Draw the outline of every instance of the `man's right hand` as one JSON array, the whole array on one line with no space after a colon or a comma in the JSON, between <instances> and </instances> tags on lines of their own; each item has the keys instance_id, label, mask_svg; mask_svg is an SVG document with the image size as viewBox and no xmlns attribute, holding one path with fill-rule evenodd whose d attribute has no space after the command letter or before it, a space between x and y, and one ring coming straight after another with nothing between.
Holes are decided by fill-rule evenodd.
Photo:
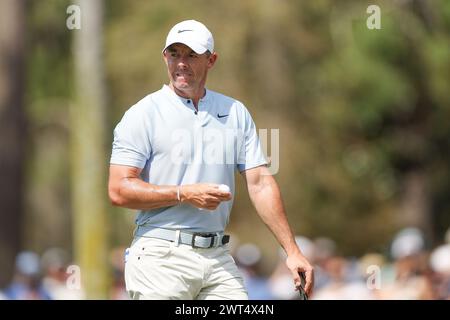
<instances>
[{"instance_id":1,"label":"man's right hand","mask_svg":"<svg viewBox=\"0 0 450 320\"><path fill-rule=\"evenodd\" d=\"M223 201L228 201L232 199L232 196L230 192L226 192L219 189L219 184L203 183L197 183L199 184L182 185L180 191L180 197L182 202L186 202L198 208L210 210L215 210L219 205Z\"/></svg>"}]
</instances>

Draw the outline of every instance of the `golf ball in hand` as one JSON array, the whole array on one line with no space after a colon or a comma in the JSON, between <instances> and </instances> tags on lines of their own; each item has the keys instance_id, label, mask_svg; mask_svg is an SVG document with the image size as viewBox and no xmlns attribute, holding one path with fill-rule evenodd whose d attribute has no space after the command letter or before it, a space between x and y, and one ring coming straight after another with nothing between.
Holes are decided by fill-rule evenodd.
<instances>
[{"instance_id":1,"label":"golf ball in hand","mask_svg":"<svg viewBox=\"0 0 450 320\"><path fill-rule=\"evenodd\" d=\"M226 185L225 184L221 184L220 186L219 184L219 190L226 192L230 192L230 188Z\"/></svg>"}]
</instances>

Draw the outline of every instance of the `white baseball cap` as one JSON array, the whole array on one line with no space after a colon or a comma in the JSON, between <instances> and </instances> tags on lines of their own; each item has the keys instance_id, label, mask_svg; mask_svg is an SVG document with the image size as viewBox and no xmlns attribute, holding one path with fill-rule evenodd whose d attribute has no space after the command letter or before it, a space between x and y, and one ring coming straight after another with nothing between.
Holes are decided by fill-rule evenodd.
<instances>
[{"instance_id":1,"label":"white baseball cap","mask_svg":"<svg viewBox=\"0 0 450 320\"><path fill-rule=\"evenodd\" d=\"M434 249L430 256L430 264L433 270L437 272L450 275L450 244L444 244Z\"/></svg>"},{"instance_id":2,"label":"white baseball cap","mask_svg":"<svg viewBox=\"0 0 450 320\"><path fill-rule=\"evenodd\" d=\"M179 23L174 26L170 31L167 37L165 46L163 52L171 45L175 43L181 43L186 45L198 54L203 54L208 50L212 53L214 50L214 40L212 34L205 25L195 20L187 20Z\"/></svg>"},{"instance_id":3,"label":"white baseball cap","mask_svg":"<svg viewBox=\"0 0 450 320\"><path fill-rule=\"evenodd\" d=\"M400 230L396 235L391 245L391 253L392 257L396 260L403 258L420 253L425 247L425 239L423 233L420 229L414 227L410 227Z\"/></svg>"}]
</instances>

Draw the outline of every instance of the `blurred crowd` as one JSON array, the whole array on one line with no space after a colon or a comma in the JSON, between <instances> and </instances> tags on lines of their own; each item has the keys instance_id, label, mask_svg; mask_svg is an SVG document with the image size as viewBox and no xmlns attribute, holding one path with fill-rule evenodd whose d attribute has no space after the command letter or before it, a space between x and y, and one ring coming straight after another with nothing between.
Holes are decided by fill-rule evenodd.
<instances>
[{"instance_id":1,"label":"blurred crowd","mask_svg":"<svg viewBox=\"0 0 450 320\"><path fill-rule=\"evenodd\" d=\"M331 239L322 237L313 240L302 236L297 236L296 241L304 254L314 266L315 272L315 288L311 300L405 300L450 299L450 228L441 244L433 248L427 248L427 243L421 230L414 228L405 228L397 233L390 246L389 253L385 254L375 252L366 254L361 257L345 257L337 253L335 242ZM251 300L261 299L280 300L295 300L300 298L299 293L292 290L293 286L292 276L285 264L285 253L280 249L277 265L271 274L265 277L261 271L261 263L263 259L261 251L255 244L248 243L237 246L235 253L236 260L244 275Z\"/></svg>"},{"instance_id":2,"label":"blurred crowd","mask_svg":"<svg viewBox=\"0 0 450 320\"><path fill-rule=\"evenodd\" d=\"M450 299L450 229L440 245L429 249L423 234L418 228L405 228L397 233L392 242L387 254L375 252L366 254L361 257L345 257L337 253L335 241L324 237L309 239L303 236L297 236L296 240L304 254L315 267L315 290L310 299L317 300L347 300L351 299L368 300L394 300ZM60 248L49 248L40 257L36 252L24 251L17 255L15 263L15 273L9 285L0 291L0 299L27 300L60 300L85 299L86 295L81 287L77 283L69 255L66 251ZM277 254L277 264L268 272L264 269L264 258L262 250L255 244L233 242L230 249L243 275L251 300L299 300L299 293L295 291L292 276L285 264L285 255L281 248ZM123 278L125 247L117 247L111 251L110 262L113 278L109 299L114 300L128 299Z\"/></svg>"},{"instance_id":3,"label":"blurred crowd","mask_svg":"<svg viewBox=\"0 0 450 320\"><path fill-rule=\"evenodd\" d=\"M10 283L7 287L0 290L0 300L4 299L11 300L81 300L86 299L86 295L81 285L81 281L82 273L79 267L71 261L69 254L64 250L60 248L49 248L40 257L37 253L30 251L22 251L16 256L15 265L15 271L12 279ZM123 276L124 268L124 247L117 247L112 250L109 257L109 261L113 279L108 299L115 300L129 299L125 289L125 284Z\"/></svg>"}]
</instances>

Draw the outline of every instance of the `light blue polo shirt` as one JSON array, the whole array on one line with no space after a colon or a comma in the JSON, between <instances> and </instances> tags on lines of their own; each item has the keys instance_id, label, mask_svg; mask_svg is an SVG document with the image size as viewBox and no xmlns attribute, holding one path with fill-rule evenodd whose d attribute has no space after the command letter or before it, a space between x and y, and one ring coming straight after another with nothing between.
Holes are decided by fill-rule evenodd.
<instances>
[{"instance_id":1,"label":"light blue polo shirt","mask_svg":"<svg viewBox=\"0 0 450 320\"><path fill-rule=\"evenodd\" d=\"M146 96L127 111L114 130L114 138L110 163L142 168L141 179L146 182L157 185L180 185L200 183L208 183L225 184L229 186L233 195L235 191L234 170L242 171L267 164L252 117L245 106L240 102L234 99L207 89L205 96L199 101L197 113L191 100L180 97L165 84L162 89ZM201 210L187 203L150 210L140 210L136 219L137 225L142 225L196 232L223 232L228 223L234 197L229 201L223 202L214 210Z\"/></svg>"}]
</instances>

